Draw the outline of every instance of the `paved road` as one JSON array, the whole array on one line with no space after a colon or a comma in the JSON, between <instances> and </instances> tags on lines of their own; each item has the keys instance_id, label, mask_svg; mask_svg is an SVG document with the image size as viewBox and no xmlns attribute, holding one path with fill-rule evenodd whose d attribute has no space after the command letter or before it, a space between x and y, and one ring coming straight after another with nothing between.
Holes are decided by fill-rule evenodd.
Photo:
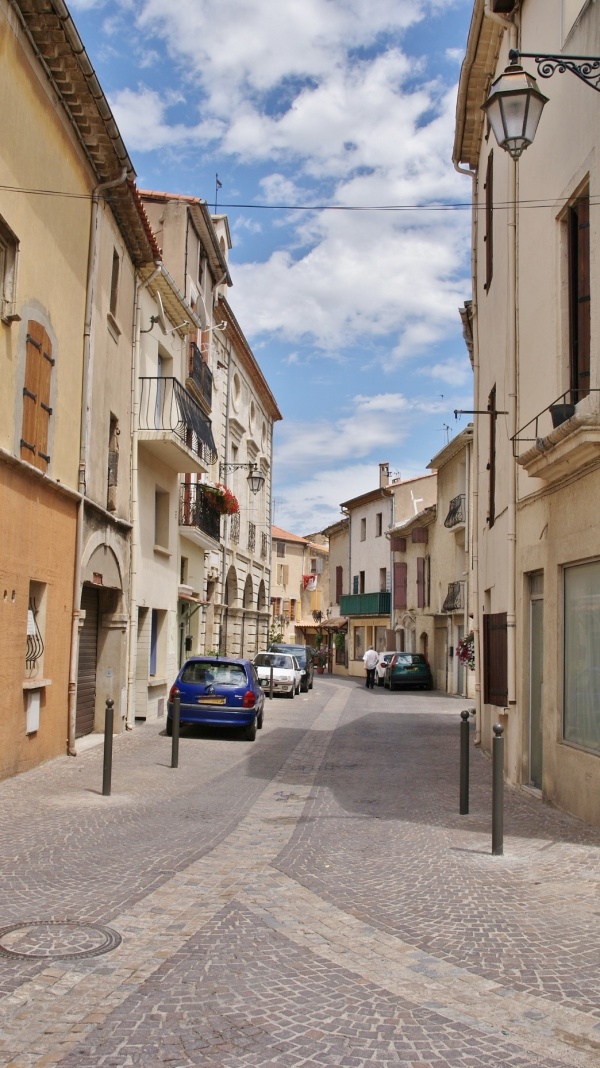
<instances>
[{"instance_id":1,"label":"paved road","mask_svg":"<svg viewBox=\"0 0 600 1068\"><path fill-rule=\"evenodd\" d=\"M153 723L115 740L112 797L102 798L102 748L95 747L0 784L0 946L0 1066L86 1068L102 1066L249 1068L312 1066L439 1068L598 1066L600 1059L600 833L549 808L524 792L506 790L504 857L491 857L491 768L484 755L472 750L471 815L458 816L458 743L461 702L446 696L368 691L354 680L319 679L308 696L268 703L264 729L253 744L218 733L186 732L181 739L179 769L170 769L170 742Z\"/></svg>"}]
</instances>

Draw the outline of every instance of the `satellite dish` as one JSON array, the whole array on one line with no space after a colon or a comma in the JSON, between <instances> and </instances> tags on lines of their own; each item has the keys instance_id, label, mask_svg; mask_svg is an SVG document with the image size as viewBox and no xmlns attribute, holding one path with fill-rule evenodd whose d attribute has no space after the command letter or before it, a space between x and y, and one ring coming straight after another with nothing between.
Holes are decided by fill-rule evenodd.
<instances>
[{"instance_id":1,"label":"satellite dish","mask_svg":"<svg viewBox=\"0 0 600 1068\"><path fill-rule=\"evenodd\" d=\"M156 296L156 300L158 307L158 315L154 317L154 321L158 323L163 334L166 335L168 331L167 322L162 299L159 291L157 289Z\"/></svg>"}]
</instances>

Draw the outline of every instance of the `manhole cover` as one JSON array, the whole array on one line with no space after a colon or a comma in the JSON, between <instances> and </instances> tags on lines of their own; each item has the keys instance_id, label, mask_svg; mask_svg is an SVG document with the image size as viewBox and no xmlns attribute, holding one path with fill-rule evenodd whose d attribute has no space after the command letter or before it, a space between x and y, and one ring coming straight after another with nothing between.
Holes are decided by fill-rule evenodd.
<instances>
[{"instance_id":1,"label":"manhole cover","mask_svg":"<svg viewBox=\"0 0 600 1068\"><path fill-rule=\"evenodd\" d=\"M98 924L56 920L24 922L0 928L0 954L9 957L40 960L93 957L109 952L121 944L121 937L116 931Z\"/></svg>"}]
</instances>

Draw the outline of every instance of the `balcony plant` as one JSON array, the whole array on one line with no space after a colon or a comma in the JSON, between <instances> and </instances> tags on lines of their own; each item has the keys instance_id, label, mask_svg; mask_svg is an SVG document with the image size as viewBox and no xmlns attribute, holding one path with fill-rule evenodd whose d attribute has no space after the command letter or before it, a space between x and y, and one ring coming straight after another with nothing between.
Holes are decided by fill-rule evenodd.
<instances>
[{"instance_id":1,"label":"balcony plant","mask_svg":"<svg viewBox=\"0 0 600 1068\"><path fill-rule=\"evenodd\" d=\"M469 634L464 636L458 643L456 651L458 659L472 670L475 670L475 655L474 632L470 630Z\"/></svg>"},{"instance_id":2,"label":"balcony plant","mask_svg":"<svg viewBox=\"0 0 600 1068\"><path fill-rule=\"evenodd\" d=\"M220 514L225 515L233 515L239 513L239 504L234 494L223 484L208 482L202 483L205 499L208 506Z\"/></svg>"},{"instance_id":3,"label":"balcony plant","mask_svg":"<svg viewBox=\"0 0 600 1068\"><path fill-rule=\"evenodd\" d=\"M313 656L313 661L315 668L319 674L324 673L325 668L327 665L328 655L326 650L324 650L319 646Z\"/></svg>"}]
</instances>

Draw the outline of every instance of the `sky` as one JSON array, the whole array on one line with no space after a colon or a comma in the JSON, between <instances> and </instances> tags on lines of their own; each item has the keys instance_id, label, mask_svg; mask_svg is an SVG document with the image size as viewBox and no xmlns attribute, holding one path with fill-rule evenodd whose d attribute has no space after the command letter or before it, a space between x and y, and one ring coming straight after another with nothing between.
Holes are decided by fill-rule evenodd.
<instances>
[{"instance_id":1,"label":"sky","mask_svg":"<svg viewBox=\"0 0 600 1068\"><path fill-rule=\"evenodd\" d=\"M455 418L454 410L472 408L472 376L457 309L470 297L470 179L456 172L451 162L457 83L473 5L472 0L178 0L70 0L69 7L136 169L138 187L199 196L228 215L233 241L228 298L283 415L274 434L273 523L300 535L317 532L341 517L339 504L378 486L380 461L405 480L424 473L431 458L466 424L468 417Z\"/></svg>"}]
</instances>

